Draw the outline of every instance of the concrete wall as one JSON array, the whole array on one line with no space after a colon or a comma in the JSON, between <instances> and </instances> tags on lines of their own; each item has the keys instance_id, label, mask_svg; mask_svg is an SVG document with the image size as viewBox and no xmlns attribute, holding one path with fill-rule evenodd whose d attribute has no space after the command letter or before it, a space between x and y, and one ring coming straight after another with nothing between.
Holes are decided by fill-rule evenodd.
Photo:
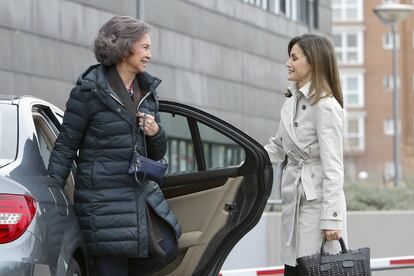
<instances>
[{"instance_id":1,"label":"concrete wall","mask_svg":"<svg viewBox=\"0 0 414 276\"><path fill-rule=\"evenodd\" d=\"M144 19L154 26L152 37L153 43L153 62L148 71L164 79L160 89L160 97L190 104L219 116L232 123L263 143L275 132L279 117L279 109L283 100L282 93L287 85L285 63L287 56L286 46L291 37L309 31L305 24L292 21L283 16L275 15L237 0L141 0L144 4ZM0 5L0 79L2 94L30 94L46 99L63 108L74 82L79 74L95 61L90 48L100 26L115 14L138 15L138 0L1 0ZM328 34L330 30L330 9L328 0L319 1L319 31Z\"/></svg>"},{"instance_id":2,"label":"concrete wall","mask_svg":"<svg viewBox=\"0 0 414 276\"><path fill-rule=\"evenodd\" d=\"M96 1L32 0L1 0L0 5L0 72L1 94L31 94L48 100L63 108L76 78L87 66L95 61L90 49L93 40L100 26L117 12L135 15L135 8L131 14L131 7L136 7L135 0L111 1Z\"/></svg>"},{"instance_id":3,"label":"concrete wall","mask_svg":"<svg viewBox=\"0 0 414 276\"><path fill-rule=\"evenodd\" d=\"M262 10L236 0L190 0L186 1L172 0L145 0L145 19L156 28L153 36L154 48L154 61L151 70L157 73L165 80L160 89L160 96L196 106L228 121L263 143L267 142L268 137L274 133L279 119L279 112L283 98L282 94L287 85L285 64L287 56L287 44L292 36L308 32L308 26ZM324 31L330 32L330 11L328 1L320 1L321 26Z\"/></svg>"},{"instance_id":4,"label":"concrete wall","mask_svg":"<svg viewBox=\"0 0 414 276\"><path fill-rule=\"evenodd\" d=\"M371 247L371 258L378 258L414 255L414 242L412 238L412 233L414 233L414 211L390 211L388 212L348 212L348 230L349 248L354 249L364 247ZM271 212L264 213L258 225L239 242L228 257L222 269L223 270L272 266L277 266L281 265L280 252L280 213ZM414 269L405 269L401 270L375 272L374 276L405 276L414 275ZM254 254L251 252L254 247Z\"/></svg>"}]
</instances>

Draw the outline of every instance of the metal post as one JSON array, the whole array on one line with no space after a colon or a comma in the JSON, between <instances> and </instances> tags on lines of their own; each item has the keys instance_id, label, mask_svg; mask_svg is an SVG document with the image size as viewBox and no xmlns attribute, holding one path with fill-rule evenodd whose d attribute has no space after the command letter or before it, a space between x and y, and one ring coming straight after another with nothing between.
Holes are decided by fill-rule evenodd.
<instances>
[{"instance_id":1,"label":"metal post","mask_svg":"<svg viewBox=\"0 0 414 276\"><path fill-rule=\"evenodd\" d=\"M400 185L400 138L399 107L399 101L397 83L397 52L396 33L397 23L395 22L391 24L393 44L392 55L392 62L393 84L393 111L394 131L393 148L394 170L394 182L396 188Z\"/></svg>"},{"instance_id":2,"label":"metal post","mask_svg":"<svg viewBox=\"0 0 414 276\"><path fill-rule=\"evenodd\" d=\"M314 0L308 0L309 9L308 10L308 17L309 23L308 21L309 32L312 33L314 28Z\"/></svg>"},{"instance_id":3,"label":"metal post","mask_svg":"<svg viewBox=\"0 0 414 276\"><path fill-rule=\"evenodd\" d=\"M137 0L137 18L141 20L144 20L144 0Z\"/></svg>"}]
</instances>

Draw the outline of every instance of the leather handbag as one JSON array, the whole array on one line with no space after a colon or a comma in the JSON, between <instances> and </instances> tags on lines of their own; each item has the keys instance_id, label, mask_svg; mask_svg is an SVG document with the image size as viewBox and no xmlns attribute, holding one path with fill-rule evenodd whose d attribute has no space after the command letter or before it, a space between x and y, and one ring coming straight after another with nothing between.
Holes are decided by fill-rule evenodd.
<instances>
[{"instance_id":1,"label":"leather handbag","mask_svg":"<svg viewBox=\"0 0 414 276\"><path fill-rule=\"evenodd\" d=\"M162 159L158 161L153 160L147 157L146 135L144 131L145 123L145 117L144 115L143 125L140 129L143 135L143 139L144 149L145 155L141 155L138 151L136 143L136 117L135 115L134 122L133 137L135 145L134 148L130 165L127 173L134 175L136 182L139 183L146 180L150 180L154 181L161 186L163 182L166 171L167 171L168 165L167 161L162 156ZM153 92L149 92L141 99L137 107L137 111L138 110L143 101Z\"/></svg>"},{"instance_id":2,"label":"leather handbag","mask_svg":"<svg viewBox=\"0 0 414 276\"><path fill-rule=\"evenodd\" d=\"M146 156L140 155L135 145L131 163L128 172L135 176L137 182L146 180L150 180L154 181L160 185L164 182L163 181L168 165L164 158L163 161L156 161L151 159ZM146 153L146 146L145 151Z\"/></svg>"},{"instance_id":3,"label":"leather handbag","mask_svg":"<svg viewBox=\"0 0 414 276\"><path fill-rule=\"evenodd\" d=\"M355 250L348 250L342 238L339 241L342 249L340 253L336 254L324 253L324 246L326 242L326 239L323 240L320 253L308 256L305 256L297 259L298 267L301 275L304 276L371 276L370 265L370 248L362 248Z\"/></svg>"}]
</instances>

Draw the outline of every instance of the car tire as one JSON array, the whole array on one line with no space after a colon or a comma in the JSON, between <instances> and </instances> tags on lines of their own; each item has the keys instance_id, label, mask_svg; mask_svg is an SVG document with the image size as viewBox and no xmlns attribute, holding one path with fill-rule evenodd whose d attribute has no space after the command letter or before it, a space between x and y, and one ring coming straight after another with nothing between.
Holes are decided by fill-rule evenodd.
<instances>
[{"instance_id":1,"label":"car tire","mask_svg":"<svg viewBox=\"0 0 414 276\"><path fill-rule=\"evenodd\" d=\"M67 276L82 276L82 271L76 259L72 257L67 270Z\"/></svg>"}]
</instances>

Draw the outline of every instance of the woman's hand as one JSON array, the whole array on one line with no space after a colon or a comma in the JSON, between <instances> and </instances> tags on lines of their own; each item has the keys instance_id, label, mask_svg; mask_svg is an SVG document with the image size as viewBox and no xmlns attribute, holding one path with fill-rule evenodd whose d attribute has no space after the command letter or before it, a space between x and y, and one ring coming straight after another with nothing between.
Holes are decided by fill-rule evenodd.
<instances>
[{"instance_id":1,"label":"woman's hand","mask_svg":"<svg viewBox=\"0 0 414 276\"><path fill-rule=\"evenodd\" d=\"M136 116L137 116L139 125L141 129L144 125L144 116L145 118L145 128L143 129L146 135L151 136L153 136L157 134L159 130L159 127L155 119L152 115L140 112L138 112Z\"/></svg>"},{"instance_id":2,"label":"woman's hand","mask_svg":"<svg viewBox=\"0 0 414 276\"><path fill-rule=\"evenodd\" d=\"M325 237L327 241L338 240L342 237L341 232L340 230L323 230L324 232L324 237Z\"/></svg>"}]
</instances>

